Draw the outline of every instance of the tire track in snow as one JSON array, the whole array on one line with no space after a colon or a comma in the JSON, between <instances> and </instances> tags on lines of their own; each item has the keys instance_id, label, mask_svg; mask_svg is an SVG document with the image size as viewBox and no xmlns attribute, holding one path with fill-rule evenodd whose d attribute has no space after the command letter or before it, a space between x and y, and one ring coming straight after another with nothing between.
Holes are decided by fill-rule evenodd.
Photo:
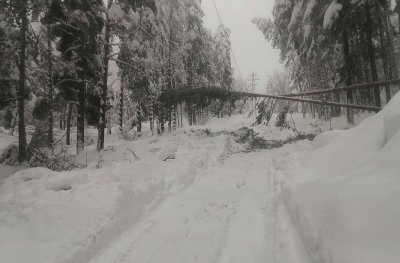
<instances>
[{"instance_id":1,"label":"tire track in snow","mask_svg":"<svg viewBox=\"0 0 400 263\"><path fill-rule=\"evenodd\" d=\"M273 204L273 223L272 227L273 233L273 263L285 263L289 262L294 263L307 263L311 262L306 250L305 245L298 231L291 215L286 205L282 195L282 180L284 175L282 172L282 157L274 157L271 164L272 164L273 169L270 170L272 200Z\"/></svg>"},{"instance_id":2,"label":"tire track in snow","mask_svg":"<svg viewBox=\"0 0 400 263\"><path fill-rule=\"evenodd\" d=\"M246 166L243 179L245 180L242 184L244 194L241 198L232 220L231 227L223 252L218 261L220 263L251 262L256 263L269 261L271 253L271 245L269 240L268 229L270 218L268 211L269 184L265 169L255 168L253 164L253 160L250 156L255 157L253 153L245 156L242 163Z\"/></svg>"},{"instance_id":3,"label":"tire track in snow","mask_svg":"<svg viewBox=\"0 0 400 263\"><path fill-rule=\"evenodd\" d=\"M139 187L139 192L127 186L128 194L123 195L110 224L104 225L100 225L101 229L96 231L87 242L88 237L84 236L83 241L74 246L67 254L65 253L58 256L63 263L94 262L110 247L115 247L114 243L127 246L127 242L132 242L125 232L133 232L132 228L141 227L155 210L167 199L169 195L173 196L182 192L200 177L203 172L218 164L218 158L222 156L229 146L226 135L216 138L201 138L197 136L190 135L177 138L171 137L166 137L166 141L160 142L166 147L173 144L177 144L179 162L176 161L169 164L162 164L165 168L160 175L143 176L144 184L134 185ZM113 258L104 262L110 263L117 259ZM136 233L136 238L140 241L140 234ZM197 151L193 154L192 149L196 146ZM159 168L154 171L159 171ZM146 182L147 179L150 183Z\"/></svg>"},{"instance_id":4,"label":"tire track in snow","mask_svg":"<svg viewBox=\"0 0 400 263\"><path fill-rule=\"evenodd\" d=\"M90 263L129 263L133 262L146 263L183 263L190 262L241 263L246 262L253 263L270 262L277 263L282 262L282 253L290 253L292 262L303 263L301 244L294 238L295 232L280 200L279 185L275 180L275 168L271 162L272 151L233 155L224 163L210 169L202 176L181 192L167 197L160 206L145 217L142 221L126 231L123 238L116 240L99 256L93 259ZM279 154L279 150L272 153ZM274 196L275 189L278 193Z\"/></svg>"},{"instance_id":5,"label":"tire track in snow","mask_svg":"<svg viewBox=\"0 0 400 263\"><path fill-rule=\"evenodd\" d=\"M220 200L214 196L219 196L219 192L224 192L223 188L228 188L223 182L215 181L200 178L199 182L196 182L181 193L168 197L159 208L140 223L124 234L125 237L117 241L117 244L112 244L106 253L100 257L93 259L92 262L132 262L132 258L137 262L165 262L164 257L175 259L179 262L178 258L191 256L195 257L202 253L201 249L197 252L195 251L188 255L182 252L183 251L188 251L193 247L199 246L199 239L202 246L206 248L208 244L216 245L220 239L218 233L232 213L235 204L228 198L224 198ZM171 248L171 243L177 248L182 248L181 251L180 255L173 255L176 248ZM203 225L213 229L211 232L206 229L195 230ZM149 227L146 226L145 222L150 220L154 223ZM209 198L204 198L204 194L209 192ZM204 233L211 234L202 238ZM214 183L218 187L213 187ZM185 244L192 244L188 246Z\"/></svg>"},{"instance_id":6,"label":"tire track in snow","mask_svg":"<svg viewBox=\"0 0 400 263\"><path fill-rule=\"evenodd\" d=\"M214 258L212 262L214 263L218 263L222 255L223 249L225 248L231 226L232 220L230 215L226 220L224 228L221 235L219 243L218 248L216 251Z\"/></svg>"}]
</instances>

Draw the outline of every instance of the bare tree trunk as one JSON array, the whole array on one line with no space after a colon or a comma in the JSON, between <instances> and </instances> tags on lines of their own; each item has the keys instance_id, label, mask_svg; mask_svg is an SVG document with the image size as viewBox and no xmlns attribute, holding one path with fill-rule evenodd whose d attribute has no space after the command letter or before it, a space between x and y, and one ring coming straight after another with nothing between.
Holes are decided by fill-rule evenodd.
<instances>
[{"instance_id":1,"label":"bare tree trunk","mask_svg":"<svg viewBox=\"0 0 400 263\"><path fill-rule=\"evenodd\" d=\"M121 82L120 89L120 97L119 114L119 119L120 131L122 134L123 128L123 116L124 100L124 87L122 83Z\"/></svg>"},{"instance_id":2,"label":"bare tree trunk","mask_svg":"<svg viewBox=\"0 0 400 263\"><path fill-rule=\"evenodd\" d=\"M142 104L140 99L138 102L138 104L136 109L137 123L137 132L140 133L142 132Z\"/></svg>"},{"instance_id":3,"label":"bare tree trunk","mask_svg":"<svg viewBox=\"0 0 400 263\"><path fill-rule=\"evenodd\" d=\"M172 125L173 131L176 131L177 127L177 117L176 106L173 106L172 111Z\"/></svg>"},{"instance_id":4,"label":"bare tree trunk","mask_svg":"<svg viewBox=\"0 0 400 263\"><path fill-rule=\"evenodd\" d=\"M386 37L387 44L389 51L389 58L391 63L391 67L388 68L392 71L390 73L392 77L392 79L398 79L399 77L398 69L396 60L394 43L393 40L393 31L391 25L389 12L390 6L389 8L389 3L385 3L383 18L384 25L385 31L387 38Z\"/></svg>"},{"instance_id":5,"label":"bare tree trunk","mask_svg":"<svg viewBox=\"0 0 400 263\"><path fill-rule=\"evenodd\" d=\"M165 113L165 109L163 106L160 116L161 130L161 134L164 134L165 130L165 116L164 118Z\"/></svg>"},{"instance_id":6,"label":"bare tree trunk","mask_svg":"<svg viewBox=\"0 0 400 263\"><path fill-rule=\"evenodd\" d=\"M352 85L352 74L351 63L350 54L349 39L347 30L345 29L343 32L343 45L344 57L346 72L346 86L348 86ZM347 109L347 119L348 123L354 124L354 117L352 109ZM347 100L349 104L353 104L353 95L352 91L347 91Z\"/></svg>"},{"instance_id":7,"label":"bare tree trunk","mask_svg":"<svg viewBox=\"0 0 400 263\"><path fill-rule=\"evenodd\" d=\"M78 99L77 120L77 154L79 154L84 150L85 140L85 113L86 109L85 104L85 96L86 90L85 83L83 75L85 73L81 72L81 79L82 83L81 86L78 91Z\"/></svg>"},{"instance_id":8,"label":"bare tree trunk","mask_svg":"<svg viewBox=\"0 0 400 263\"><path fill-rule=\"evenodd\" d=\"M72 117L73 105L74 105L71 101L68 106L68 110L66 122L66 143L67 145L71 145L71 125Z\"/></svg>"},{"instance_id":9,"label":"bare tree trunk","mask_svg":"<svg viewBox=\"0 0 400 263\"><path fill-rule=\"evenodd\" d=\"M188 105L188 116L189 126L192 126L193 125L192 112L192 105L190 102Z\"/></svg>"},{"instance_id":10,"label":"bare tree trunk","mask_svg":"<svg viewBox=\"0 0 400 263\"><path fill-rule=\"evenodd\" d=\"M183 111L184 108L181 102L180 107L180 119L181 127L185 126L183 124L183 113L184 109Z\"/></svg>"},{"instance_id":11,"label":"bare tree trunk","mask_svg":"<svg viewBox=\"0 0 400 263\"><path fill-rule=\"evenodd\" d=\"M383 21L386 38L385 39L387 50L389 62L388 71L389 69L389 77L392 79L398 79L399 77L397 66L395 51L395 49L393 41L393 34L391 26L389 11L389 5L386 1L385 3L383 13ZM389 102L391 98L391 93L390 86L386 86L387 98Z\"/></svg>"},{"instance_id":12,"label":"bare tree trunk","mask_svg":"<svg viewBox=\"0 0 400 263\"><path fill-rule=\"evenodd\" d=\"M102 78L102 89L100 99L100 116L98 128L98 136L97 151L104 149L105 140L106 118L107 107L108 87L108 75L109 69L110 39L111 34L110 21L108 11L112 7L113 0L108 0L107 10L106 14L105 27L104 41L105 41L103 49L104 49L103 64L104 68Z\"/></svg>"},{"instance_id":13,"label":"bare tree trunk","mask_svg":"<svg viewBox=\"0 0 400 263\"><path fill-rule=\"evenodd\" d=\"M108 109L107 112L107 132L108 134L112 134L112 124L111 113Z\"/></svg>"},{"instance_id":14,"label":"bare tree trunk","mask_svg":"<svg viewBox=\"0 0 400 263\"><path fill-rule=\"evenodd\" d=\"M365 5L366 17L366 26L365 24L366 30L368 52L370 63L371 70L373 82L378 82L378 76L376 63L375 58L375 52L373 44L372 31L372 23L369 4L366 0L364 7ZM375 89L374 87L375 106L380 107L381 107L381 104L380 91L379 87L376 87Z\"/></svg>"},{"instance_id":15,"label":"bare tree trunk","mask_svg":"<svg viewBox=\"0 0 400 263\"><path fill-rule=\"evenodd\" d=\"M49 108L48 115L48 129L47 134L48 144L51 145L53 144L53 128L54 124L53 111L53 78L53 73L52 50L51 33L50 24L47 24L47 44L48 66L48 104ZM47 2L48 8L49 6L49 0Z\"/></svg>"},{"instance_id":16,"label":"bare tree trunk","mask_svg":"<svg viewBox=\"0 0 400 263\"><path fill-rule=\"evenodd\" d=\"M177 127L181 127L180 118L180 108L178 103L175 107L176 113L176 121Z\"/></svg>"},{"instance_id":17,"label":"bare tree trunk","mask_svg":"<svg viewBox=\"0 0 400 263\"><path fill-rule=\"evenodd\" d=\"M168 109L168 132L170 133L172 130L172 110L170 106Z\"/></svg>"},{"instance_id":18,"label":"bare tree trunk","mask_svg":"<svg viewBox=\"0 0 400 263\"><path fill-rule=\"evenodd\" d=\"M27 1L25 0L22 2L21 13L22 20L21 33L21 45L20 50L19 69L20 73L19 80L19 88L17 93L18 121L19 147L18 158L19 162L24 162L26 159L26 149L27 143L25 125L25 108L24 110L25 102L25 97L26 93L25 89L26 73L26 48L27 46L26 33L28 29L27 5Z\"/></svg>"},{"instance_id":19,"label":"bare tree trunk","mask_svg":"<svg viewBox=\"0 0 400 263\"><path fill-rule=\"evenodd\" d=\"M197 125L197 121L196 117L197 111L195 104L193 107L192 114L192 123L193 125Z\"/></svg>"},{"instance_id":20,"label":"bare tree trunk","mask_svg":"<svg viewBox=\"0 0 400 263\"><path fill-rule=\"evenodd\" d=\"M150 100L149 111L149 115L150 127L152 134L153 137L154 135L155 124L154 121L155 118L154 113L154 104L152 100Z\"/></svg>"},{"instance_id":21,"label":"bare tree trunk","mask_svg":"<svg viewBox=\"0 0 400 263\"><path fill-rule=\"evenodd\" d=\"M379 37L380 41L381 55L383 66L384 73L385 77L385 80L391 80L392 78L390 63L389 61L390 59L388 55L388 46L386 42L386 39L384 29L384 24L383 22L381 10L379 5L376 0L375 1L375 7L377 11L378 25ZM385 88L386 100L388 102L390 101L391 97L390 87L386 86Z\"/></svg>"}]
</instances>

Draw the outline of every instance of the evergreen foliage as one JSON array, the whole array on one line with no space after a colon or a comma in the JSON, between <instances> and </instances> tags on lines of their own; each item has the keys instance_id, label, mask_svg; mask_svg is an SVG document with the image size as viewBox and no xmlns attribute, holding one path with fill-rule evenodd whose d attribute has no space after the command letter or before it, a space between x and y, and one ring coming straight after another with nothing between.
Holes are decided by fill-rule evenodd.
<instances>
[{"instance_id":1,"label":"evergreen foliage","mask_svg":"<svg viewBox=\"0 0 400 263\"><path fill-rule=\"evenodd\" d=\"M18 127L20 142L18 153L22 162L29 157L25 152L29 144L26 140L25 124L34 124L41 139L46 133L47 147L53 147L53 128L58 122L61 130L66 129L66 143L70 144L71 127L77 126L77 154L85 148L85 125L93 125L99 128L98 151L104 148L104 130L106 122L111 132L111 122L115 122L114 113L118 112L121 130L128 119L135 120L138 132L144 120L149 119L153 130L158 125L163 132L165 123L172 129L182 124L186 112L195 124L207 106L215 112L226 114L231 112L235 99L231 95L211 89L204 93L204 89L199 89L194 97L178 92L186 87L190 90L200 87L213 86L231 90L233 83L230 54L229 28L219 27L214 35L202 25L204 16L200 0L112 0L104 2L100 0L42 0L34 1L7 0L0 3L0 86L0 110L5 110L3 126L12 126L12 119L18 116ZM168 95L166 100L157 98L167 90L177 91L176 98ZM33 107L25 107L28 100ZM117 76L119 81L110 81Z\"/></svg>"},{"instance_id":2,"label":"evergreen foliage","mask_svg":"<svg viewBox=\"0 0 400 263\"><path fill-rule=\"evenodd\" d=\"M374 82L399 78L398 65L400 63L398 53L399 24L397 15L388 0L358 0L354 1L338 0L302 0L298 1L286 0L276 0L272 19L264 18L255 18L253 21L275 48L281 49L281 60L285 63L291 83L299 92L317 89L326 89L338 86ZM366 104L381 105L381 97L379 88L375 88L373 92L363 91L356 94L347 93L348 104L358 100ZM385 87L385 100L389 101L392 95L390 88ZM331 98L339 101L341 97Z\"/></svg>"}]
</instances>

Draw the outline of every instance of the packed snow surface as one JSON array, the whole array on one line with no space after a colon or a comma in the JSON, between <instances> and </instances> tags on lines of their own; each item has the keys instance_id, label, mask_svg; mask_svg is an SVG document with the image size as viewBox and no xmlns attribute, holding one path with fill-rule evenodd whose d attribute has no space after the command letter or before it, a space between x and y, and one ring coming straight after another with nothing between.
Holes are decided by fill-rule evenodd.
<instances>
[{"instance_id":1,"label":"packed snow surface","mask_svg":"<svg viewBox=\"0 0 400 263\"><path fill-rule=\"evenodd\" d=\"M371 117L364 114L358 115L356 127L348 126L342 117L326 122L303 118L299 113L288 119L301 132L317 134L323 132L312 142L307 140L285 145L281 148L248 152L230 133L247 126L267 141L284 140L297 135L296 131L275 128L272 120L269 126L252 126L254 119L246 116L234 116L222 119L209 119L204 125L181 129L170 135L155 137L145 132L142 139L130 142L121 140L114 134L107 137L105 151L96 153L94 144L76 158L86 164L88 168L67 172L55 172L42 168L8 171L9 167L0 166L0 174L8 174L0 178L0 257L2 262L13 263L37 262L44 263L139 263L234 262L320 263L377 262L398 263L400 242L400 166L398 159L400 152L400 97L398 94L383 111ZM6 147L15 139L0 133L0 147ZM95 129L88 134L96 135Z\"/></svg>"}]
</instances>

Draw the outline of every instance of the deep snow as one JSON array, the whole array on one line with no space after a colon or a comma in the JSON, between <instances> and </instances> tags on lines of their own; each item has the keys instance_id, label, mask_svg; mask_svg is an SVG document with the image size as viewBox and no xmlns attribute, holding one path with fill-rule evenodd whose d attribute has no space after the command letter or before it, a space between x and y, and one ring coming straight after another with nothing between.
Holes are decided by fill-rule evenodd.
<instances>
[{"instance_id":1,"label":"deep snow","mask_svg":"<svg viewBox=\"0 0 400 263\"><path fill-rule=\"evenodd\" d=\"M285 192L284 197L285 203L300 234L309 256L312 262L333 262L337 263L358 262L368 263L379 262L392 263L399 262L400 254L400 187L400 94L397 94L389 104L379 113L367 119L355 128L345 131L333 131L322 134L316 138L307 154L298 158L296 168L288 168L282 183ZM292 176L296 180L286 180Z\"/></svg>"},{"instance_id":2,"label":"deep snow","mask_svg":"<svg viewBox=\"0 0 400 263\"><path fill-rule=\"evenodd\" d=\"M89 167L85 169L58 173L41 168L27 169L14 173L3 165L0 169L0 258L8 263L42 262L100 263L119 262L183 263L190 262L292 262L296 263L317 262L341 263L348 262L396 262L399 257L400 233L398 223L400 219L400 167L397 161L400 149L400 94L382 112L361 122L369 114L361 114L357 120L361 124L353 128L345 123L344 118L333 119L332 123L303 118L298 114L293 115L298 131L317 133L331 129L352 129L331 131L320 134L313 142L301 141L276 149L246 153L241 151L243 145L237 143L229 133L207 133L204 129L212 131L234 131L244 126L252 128L262 137L268 140L286 139L295 135L295 131L281 130L273 125L250 127L254 120L239 115L224 119L209 119L205 125L182 129L173 134L160 137L152 137L145 132L142 139L131 142L121 140L114 134L107 137L106 150L98 155L93 144L78 159ZM12 138L0 133L0 146L7 145ZM95 130L89 130L89 135L95 136ZM131 150L141 159L135 159Z\"/></svg>"}]
</instances>

